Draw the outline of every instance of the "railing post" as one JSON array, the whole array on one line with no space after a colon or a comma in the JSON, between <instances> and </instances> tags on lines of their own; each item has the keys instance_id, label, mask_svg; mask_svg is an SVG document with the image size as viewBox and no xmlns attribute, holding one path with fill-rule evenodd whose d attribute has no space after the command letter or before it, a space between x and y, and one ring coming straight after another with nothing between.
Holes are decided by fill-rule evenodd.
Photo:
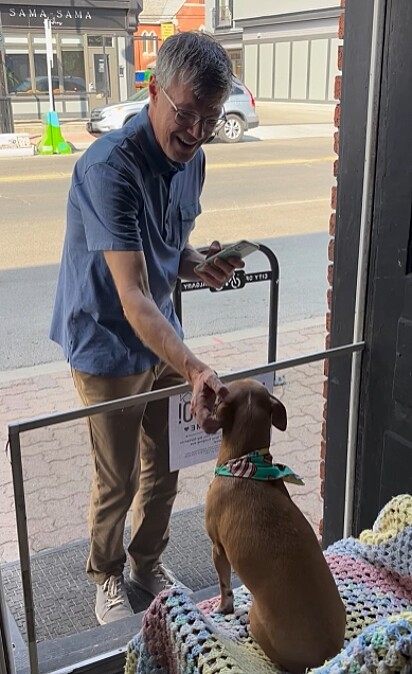
<instances>
[{"instance_id":1,"label":"railing post","mask_svg":"<svg viewBox=\"0 0 412 674\"><path fill-rule=\"evenodd\" d=\"M3 588L1 573L1 567L0 570L0 672L5 672L5 674L15 674L15 668L13 654L13 645L11 640L6 605Z\"/></svg>"},{"instance_id":2,"label":"railing post","mask_svg":"<svg viewBox=\"0 0 412 674\"><path fill-rule=\"evenodd\" d=\"M27 517L25 500L24 481L21 452L20 433L11 433L9 428L9 441L16 515L20 565L24 602L28 649L30 668L30 674L39 674L39 668L37 644L36 640L35 613L33 595L29 544L28 537Z\"/></svg>"}]
</instances>

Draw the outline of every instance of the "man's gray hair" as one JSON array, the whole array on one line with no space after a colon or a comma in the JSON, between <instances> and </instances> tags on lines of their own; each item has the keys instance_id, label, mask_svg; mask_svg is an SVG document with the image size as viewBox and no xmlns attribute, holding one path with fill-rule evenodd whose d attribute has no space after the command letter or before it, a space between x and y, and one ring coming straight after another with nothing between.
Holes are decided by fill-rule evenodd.
<instances>
[{"instance_id":1,"label":"man's gray hair","mask_svg":"<svg viewBox=\"0 0 412 674\"><path fill-rule=\"evenodd\" d=\"M198 99L209 99L213 102L223 103L231 93L233 75L231 61L225 49L210 35L194 31L175 34L166 40L161 47L158 54L155 71L156 79L163 88L167 89L172 82L176 81L188 86Z\"/></svg>"}]
</instances>

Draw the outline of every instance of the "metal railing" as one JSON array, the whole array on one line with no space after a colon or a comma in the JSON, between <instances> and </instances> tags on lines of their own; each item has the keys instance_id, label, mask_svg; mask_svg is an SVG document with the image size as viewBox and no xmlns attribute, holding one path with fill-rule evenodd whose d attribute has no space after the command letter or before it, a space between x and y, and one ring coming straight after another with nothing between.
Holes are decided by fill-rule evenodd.
<instances>
[{"instance_id":1,"label":"metal railing","mask_svg":"<svg viewBox=\"0 0 412 674\"><path fill-rule=\"evenodd\" d=\"M8 622L7 608L2 589L2 581L1 568L0 570L0 672L5 672L8 674L14 674L15 670L14 665L12 648L10 648L11 638Z\"/></svg>"},{"instance_id":2,"label":"metal railing","mask_svg":"<svg viewBox=\"0 0 412 674\"><path fill-rule=\"evenodd\" d=\"M183 394L191 389L187 384L119 399L96 405L10 423L8 427L8 438L12 471L20 564L22 581L29 661L31 674L40 674L36 636L35 618L28 533L20 435L25 432L92 416L104 412L110 412L141 403L146 403L167 398L174 395ZM222 376L221 381L226 382L284 370L327 359L350 355L363 351L365 343L359 342L321 351L306 354L299 357L286 359L256 367L237 371ZM8 644L10 658L12 653L11 644ZM78 669L71 666L71 671ZM7 674L12 674L11 669Z\"/></svg>"}]
</instances>

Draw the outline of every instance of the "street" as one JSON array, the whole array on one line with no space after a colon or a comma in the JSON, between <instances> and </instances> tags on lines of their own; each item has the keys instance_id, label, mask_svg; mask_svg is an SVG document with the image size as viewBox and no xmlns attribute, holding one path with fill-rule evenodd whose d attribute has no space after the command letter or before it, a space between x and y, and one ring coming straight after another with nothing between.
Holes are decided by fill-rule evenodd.
<instances>
[{"instance_id":1,"label":"street","mask_svg":"<svg viewBox=\"0 0 412 674\"><path fill-rule=\"evenodd\" d=\"M216 144L206 145L207 175L202 201L203 212L190 241L197 246L207 245L213 239L228 242L247 237L267 244L277 254L281 271L279 324L325 315L327 231L330 187L333 183L331 141L327 138L308 138L295 140L251 141L231 146ZM0 253L0 336L1 342L0 371L9 370L62 360L61 350L48 340L48 331L65 224L66 197L73 165L80 154L70 156L37 157L1 160L0 165L0 230L3 244ZM267 325L268 283L249 284L243 291L214 294L204 291L186 293L183 299L184 329L187 337L228 332L246 328ZM247 259L247 270L267 270L267 262L259 252Z\"/></svg>"},{"instance_id":2,"label":"street","mask_svg":"<svg viewBox=\"0 0 412 674\"><path fill-rule=\"evenodd\" d=\"M280 264L278 355L283 360L323 349L324 339L328 228L333 157L330 138L249 141L235 146L213 144L206 147L208 170L202 202L203 210L191 241L198 247L217 239L225 243L245 237L265 243L276 255ZM0 161L0 230L3 245L0 251L0 443L5 446L9 422L66 411L80 405L60 348L47 339L65 226L65 208L70 177L76 157L55 156ZM74 421L25 433L21 443L31 554L85 540L91 471L86 423ZM268 307L269 289L267 282L247 284L241 291L214 293L204 290L183 294L183 327L195 355L219 372L246 370L267 360ZM291 493L316 531L321 513L319 466L320 431L323 409L323 364L317 363L286 371L286 382L277 391L288 411L288 430L275 438L277 461L291 464L305 479L305 490ZM6 453L0 461L0 501L2 546L0 561L8 562L19 558L15 527L13 485ZM181 473L175 512L203 504L211 475L212 462L192 465ZM246 271L267 271L268 262L260 251L246 259ZM81 579L84 572L76 570L74 576Z\"/></svg>"}]
</instances>

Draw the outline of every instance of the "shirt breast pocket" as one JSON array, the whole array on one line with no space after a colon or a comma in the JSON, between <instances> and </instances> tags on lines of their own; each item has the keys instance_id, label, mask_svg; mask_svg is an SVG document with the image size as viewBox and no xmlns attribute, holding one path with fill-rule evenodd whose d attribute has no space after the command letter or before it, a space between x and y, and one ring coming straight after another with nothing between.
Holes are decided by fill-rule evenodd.
<instances>
[{"instance_id":1,"label":"shirt breast pocket","mask_svg":"<svg viewBox=\"0 0 412 674\"><path fill-rule=\"evenodd\" d=\"M183 250L195 225L195 221L197 217L201 212L201 207L199 202L195 202L191 203L181 204L179 210L179 220L177 230L177 246L179 250Z\"/></svg>"}]
</instances>

